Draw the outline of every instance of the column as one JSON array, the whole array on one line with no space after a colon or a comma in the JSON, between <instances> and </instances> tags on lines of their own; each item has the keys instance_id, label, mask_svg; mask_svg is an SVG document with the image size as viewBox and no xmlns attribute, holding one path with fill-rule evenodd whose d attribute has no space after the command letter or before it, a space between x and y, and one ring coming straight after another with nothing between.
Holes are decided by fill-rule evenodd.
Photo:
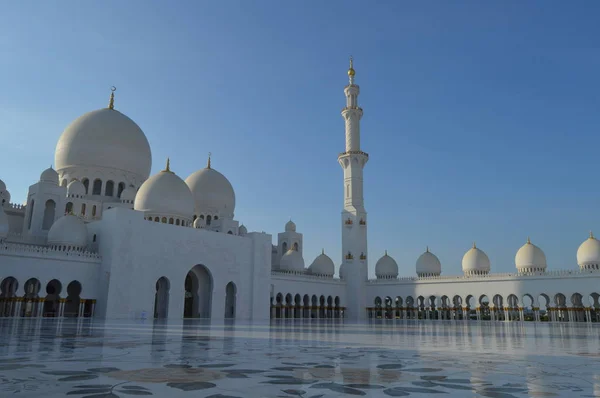
<instances>
[{"instance_id":1,"label":"column","mask_svg":"<svg viewBox=\"0 0 600 398\"><path fill-rule=\"evenodd\" d=\"M21 297L18 297L14 298L15 307L14 314L15 317L21 317L21 310L24 300L25 299Z\"/></svg>"},{"instance_id":2,"label":"column","mask_svg":"<svg viewBox=\"0 0 600 398\"><path fill-rule=\"evenodd\" d=\"M586 309L585 307L586 321L587 323L591 323L591 309L592 308L588 307Z\"/></svg>"},{"instance_id":3,"label":"column","mask_svg":"<svg viewBox=\"0 0 600 398\"><path fill-rule=\"evenodd\" d=\"M523 307L519 307L519 314L520 320L521 322L525 321L524 316L524 309Z\"/></svg>"},{"instance_id":4,"label":"column","mask_svg":"<svg viewBox=\"0 0 600 398\"><path fill-rule=\"evenodd\" d=\"M59 307L59 309L57 317L58 317L62 318L64 315L64 309L66 301L66 299L64 298L62 298L58 301L60 302Z\"/></svg>"},{"instance_id":5,"label":"column","mask_svg":"<svg viewBox=\"0 0 600 398\"><path fill-rule=\"evenodd\" d=\"M36 316L37 317L43 317L43 312L45 300L44 298L39 298L37 299L38 303L38 310Z\"/></svg>"},{"instance_id":6,"label":"column","mask_svg":"<svg viewBox=\"0 0 600 398\"><path fill-rule=\"evenodd\" d=\"M481 321L481 311L480 307L477 307L476 310L476 316L478 321Z\"/></svg>"},{"instance_id":7,"label":"column","mask_svg":"<svg viewBox=\"0 0 600 398\"><path fill-rule=\"evenodd\" d=\"M83 316L85 305L86 300L84 299L80 299L78 313L78 317L80 318L84 317Z\"/></svg>"},{"instance_id":8,"label":"column","mask_svg":"<svg viewBox=\"0 0 600 398\"><path fill-rule=\"evenodd\" d=\"M91 317L93 318L94 316L96 300L94 298L92 301L90 316Z\"/></svg>"}]
</instances>

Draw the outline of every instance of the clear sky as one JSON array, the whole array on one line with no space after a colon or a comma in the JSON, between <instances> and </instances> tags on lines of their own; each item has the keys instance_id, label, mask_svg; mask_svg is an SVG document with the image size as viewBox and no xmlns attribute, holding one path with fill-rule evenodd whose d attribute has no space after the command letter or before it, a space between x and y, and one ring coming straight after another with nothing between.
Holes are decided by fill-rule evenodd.
<instances>
[{"instance_id":1,"label":"clear sky","mask_svg":"<svg viewBox=\"0 0 600 398\"><path fill-rule=\"evenodd\" d=\"M277 235L291 216L304 236L304 255L307 266L324 247L338 265L341 260L342 173L336 155L344 150L343 95L349 54L354 56L364 115L362 122L362 149L371 155L365 171L365 197L369 218L369 255L371 272L385 249L398 261L401 275L413 275L416 258L428 247L440 258L444 275L460 273L461 258L474 242L490 256L493 272L513 272L515 252L528 237L545 251L550 269L576 268L576 249L592 229L600 233L600 181L598 177L600 138L600 2L594 1L411 2L295 1L63 1L3 1L0 12L0 148L0 179L5 181L16 203L24 201L28 187L54 159L54 147L62 130L79 115L107 105L110 86L117 85L115 107L136 121L146 133L153 151L153 174L162 169L169 155L172 169L183 178L206 164L207 152L213 152L213 167L228 176L237 194L236 218L252 229Z\"/></svg>"}]
</instances>

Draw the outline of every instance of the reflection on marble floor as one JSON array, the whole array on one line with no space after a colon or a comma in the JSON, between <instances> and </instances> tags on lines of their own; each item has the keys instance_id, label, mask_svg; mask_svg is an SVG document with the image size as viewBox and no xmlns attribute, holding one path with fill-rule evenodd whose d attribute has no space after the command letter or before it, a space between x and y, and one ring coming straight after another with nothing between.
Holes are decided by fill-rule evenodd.
<instances>
[{"instance_id":1,"label":"reflection on marble floor","mask_svg":"<svg viewBox=\"0 0 600 398\"><path fill-rule=\"evenodd\" d=\"M451 397L600 397L600 327L591 324L489 323L450 321L402 321L360 325L344 324L336 321L300 323L289 320L270 325L228 324L209 324L198 321L173 323L133 322L94 322L90 320L0 319L0 396L45 397L119 397L142 396L169 397L292 397L315 398L360 396L379 397L426 397L441 394Z\"/></svg>"}]
</instances>

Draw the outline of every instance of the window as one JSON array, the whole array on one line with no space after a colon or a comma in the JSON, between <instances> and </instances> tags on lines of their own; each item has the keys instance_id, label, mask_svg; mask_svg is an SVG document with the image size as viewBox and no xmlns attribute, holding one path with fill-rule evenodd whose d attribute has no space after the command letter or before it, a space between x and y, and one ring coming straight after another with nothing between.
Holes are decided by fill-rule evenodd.
<instances>
[{"instance_id":1,"label":"window","mask_svg":"<svg viewBox=\"0 0 600 398\"><path fill-rule=\"evenodd\" d=\"M97 238L96 234L94 234L93 237L93 242L96 242Z\"/></svg>"},{"instance_id":2,"label":"window","mask_svg":"<svg viewBox=\"0 0 600 398\"><path fill-rule=\"evenodd\" d=\"M180 225L180 221L178 218L176 221L176 225L179 226Z\"/></svg>"},{"instance_id":3,"label":"window","mask_svg":"<svg viewBox=\"0 0 600 398\"><path fill-rule=\"evenodd\" d=\"M210 225L211 223L211 217L209 214L206 218L206 225Z\"/></svg>"},{"instance_id":4,"label":"window","mask_svg":"<svg viewBox=\"0 0 600 398\"><path fill-rule=\"evenodd\" d=\"M174 219L172 218L169 219L169 224L174 224Z\"/></svg>"},{"instance_id":5,"label":"window","mask_svg":"<svg viewBox=\"0 0 600 398\"><path fill-rule=\"evenodd\" d=\"M93 189L92 194L95 195L101 195L102 186L102 182L100 179L96 179L93 184Z\"/></svg>"},{"instance_id":6,"label":"window","mask_svg":"<svg viewBox=\"0 0 600 398\"><path fill-rule=\"evenodd\" d=\"M118 186L117 196L120 198L122 193L125 188L125 184L124 182L120 182Z\"/></svg>"},{"instance_id":7,"label":"window","mask_svg":"<svg viewBox=\"0 0 600 398\"><path fill-rule=\"evenodd\" d=\"M73 212L73 204L72 202L68 202L66 205L65 210L65 214L69 214Z\"/></svg>"},{"instance_id":8,"label":"window","mask_svg":"<svg viewBox=\"0 0 600 398\"><path fill-rule=\"evenodd\" d=\"M204 220L205 216L204 215L200 215L200 217L199 218L203 220Z\"/></svg>"},{"instance_id":9,"label":"window","mask_svg":"<svg viewBox=\"0 0 600 398\"><path fill-rule=\"evenodd\" d=\"M220 218L218 216L214 216L214 220L218 220Z\"/></svg>"},{"instance_id":10,"label":"window","mask_svg":"<svg viewBox=\"0 0 600 398\"><path fill-rule=\"evenodd\" d=\"M81 206L81 215L84 216L85 216L86 210L86 205L84 202Z\"/></svg>"},{"instance_id":11,"label":"window","mask_svg":"<svg viewBox=\"0 0 600 398\"><path fill-rule=\"evenodd\" d=\"M154 221L157 222L159 222L159 217L155 217Z\"/></svg>"},{"instance_id":12,"label":"window","mask_svg":"<svg viewBox=\"0 0 600 398\"><path fill-rule=\"evenodd\" d=\"M295 251L299 251L298 250L299 247L297 242L295 242L293 246Z\"/></svg>"},{"instance_id":13,"label":"window","mask_svg":"<svg viewBox=\"0 0 600 398\"><path fill-rule=\"evenodd\" d=\"M167 223L167 218L166 217L162 217L161 222L163 223Z\"/></svg>"},{"instance_id":14,"label":"window","mask_svg":"<svg viewBox=\"0 0 600 398\"><path fill-rule=\"evenodd\" d=\"M34 204L35 202L32 198L30 205L28 221L28 229L31 229L32 217L34 208Z\"/></svg>"},{"instance_id":15,"label":"window","mask_svg":"<svg viewBox=\"0 0 600 398\"><path fill-rule=\"evenodd\" d=\"M56 203L52 200L48 200L45 205L43 221L42 228L42 230L49 230L53 223L54 222L55 214Z\"/></svg>"},{"instance_id":16,"label":"window","mask_svg":"<svg viewBox=\"0 0 600 398\"><path fill-rule=\"evenodd\" d=\"M105 196L112 197L114 194L114 182L112 181L107 181L106 183L105 192Z\"/></svg>"},{"instance_id":17,"label":"window","mask_svg":"<svg viewBox=\"0 0 600 398\"><path fill-rule=\"evenodd\" d=\"M89 187L89 179L85 178L82 182L85 188L85 190L86 196L89 192L88 193Z\"/></svg>"},{"instance_id":18,"label":"window","mask_svg":"<svg viewBox=\"0 0 600 398\"><path fill-rule=\"evenodd\" d=\"M95 204L92 209L92 217L95 217L96 215L97 206Z\"/></svg>"}]
</instances>

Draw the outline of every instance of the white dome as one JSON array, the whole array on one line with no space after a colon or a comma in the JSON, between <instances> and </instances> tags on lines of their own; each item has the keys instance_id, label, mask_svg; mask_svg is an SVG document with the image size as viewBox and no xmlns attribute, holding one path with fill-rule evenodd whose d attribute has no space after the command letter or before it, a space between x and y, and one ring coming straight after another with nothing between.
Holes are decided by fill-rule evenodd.
<instances>
[{"instance_id":1,"label":"white dome","mask_svg":"<svg viewBox=\"0 0 600 398\"><path fill-rule=\"evenodd\" d=\"M146 136L137 124L120 112L113 109L105 108L86 113L75 120L64 130L57 144L55 154L55 165L58 171L71 167L94 168L104 168L137 175L140 180L145 180L150 173L152 159L150 147Z\"/></svg>"},{"instance_id":2,"label":"white dome","mask_svg":"<svg viewBox=\"0 0 600 398\"><path fill-rule=\"evenodd\" d=\"M600 262L600 242L595 238L591 232L589 238L580 245L577 252L577 262L581 269L592 268L597 269Z\"/></svg>"},{"instance_id":3,"label":"white dome","mask_svg":"<svg viewBox=\"0 0 600 398\"><path fill-rule=\"evenodd\" d=\"M48 245L65 246L69 246L77 248L83 248L87 243L87 228L84 222L75 215L65 215L54 222L48 233Z\"/></svg>"},{"instance_id":4,"label":"white dome","mask_svg":"<svg viewBox=\"0 0 600 398\"><path fill-rule=\"evenodd\" d=\"M81 197L87 194L86 193L85 187L81 181L77 180L72 180L67 186L67 193L68 197Z\"/></svg>"},{"instance_id":5,"label":"white dome","mask_svg":"<svg viewBox=\"0 0 600 398\"><path fill-rule=\"evenodd\" d=\"M204 219L198 217L193 223L193 227L197 229L204 228L206 224Z\"/></svg>"},{"instance_id":6,"label":"white dome","mask_svg":"<svg viewBox=\"0 0 600 398\"><path fill-rule=\"evenodd\" d=\"M137 193L135 187L131 186L128 186L130 187L124 189L121 193L120 197L121 201L128 201L132 202L135 200L136 194Z\"/></svg>"},{"instance_id":7,"label":"white dome","mask_svg":"<svg viewBox=\"0 0 600 398\"><path fill-rule=\"evenodd\" d=\"M305 265L304 260L302 256L299 252L294 250L292 248L286 252L282 257L280 263L280 270L284 271L297 272L304 272Z\"/></svg>"},{"instance_id":8,"label":"white dome","mask_svg":"<svg viewBox=\"0 0 600 398\"><path fill-rule=\"evenodd\" d=\"M248 232L247 228L242 224L238 229L238 234L241 236L243 236L247 234Z\"/></svg>"},{"instance_id":9,"label":"white dome","mask_svg":"<svg viewBox=\"0 0 600 398\"><path fill-rule=\"evenodd\" d=\"M208 215L217 215L222 218L233 219L235 207L235 194L232 186L225 176L213 169L209 166L205 168L192 173L185 181L193 195L195 204L195 210L194 214L199 217L201 214Z\"/></svg>"},{"instance_id":10,"label":"white dome","mask_svg":"<svg viewBox=\"0 0 600 398\"><path fill-rule=\"evenodd\" d=\"M340 279L344 279L344 263L342 263L339 268L338 274L339 272L339 277Z\"/></svg>"},{"instance_id":11,"label":"white dome","mask_svg":"<svg viewBox=\"0 0 600 398\"><path fill-rule=\"evenodd\" d=\"M40 182L45 182L52 183L58 185L59 179L58 173L51 167L42 172L40 176Z\"/></svg>"},{"instance_id":12,"label":"white dome","mask_svg":"<svg viewBox=\"0 0 600 398\"><path fill-rule=\"evenodd\" d=\"M8 190L4 189L5 190L0 190L0 206L9 204L10 202L11 196Z\"/></svg>"},{"instance_id":13,"label":"white dome","mask_svg":"<svg viewBox=\"0 0 600 398\"><path fill-rule=\"evenodd\" d=\"M0 208L0 239L4 239L8 236L9 230L9 225L8 218L3 209L1 205Z\"/></svg>"},{"instance_id":14,"label":"white dome","mask_svg":"<svg viewBox=\"0 0 600 398\"><path fill-rule=\"evenodd\" d=\"M515 264L518 271L523 272L537 272L544 271L547 266L545 253L540 248L530 242L529 237L526 243L520 248L516 254L515 259Z\"/></svg>"},{"instance_id":15,"label":"white dome","mask_svg":"<svg viewBox=\"0 0 600 398\"><path fill-rule=\"evenodd\" d=\"M0 179L0 193L1 193L6 190L6 186L4 182Z\"/></svg>"},{"instance_id":16,"label":"white dome","mask_svg":"<svg viewBox=\"0 0 600 398\"><path fill-rule=\"evenodd\" d=\"M296 232L296 224L290 219L285 225L285 232Z\"/></svg>"},{"instance_id":17,"label":"white dome","mask_svg":"<svg viewBox=\"0 0 600 398\"><path fill-rule=\"evenodd\" d=\"M194 208L194 202L193 197L188 187L183 180L174 173L169 170L169 163L167 163L167 168L151 177L142 184L135 198L134 205L134 210L143 211L148 215L168 218L172 217L181 218L187 221L192 219Z\"/></svg>"},{"instance_id":18,"label":"white dome","mask_svg":"<svg viewBox=\"0 0 600 398\"><path fill-rule=\"evenodd\" d=\"M396 262L392 257L388 255L386 250L384 255L377 262L375 268L375 273L377 278L396 278L398 275L398 266Z\"/></svg>"},{"instance_id":19,"label":"white dome","mask_svg":"<svg viewBox=\"0 0 600 398\"><path fill-rule=\"evenodd\" d=\"M432 253L431 253L427 247L426 253L425 251L417 260L416 265L416 272L418 276L439 276L441 273L441 264L438 258Z\"/></svg>"},{"instance_id":20,"label":"white dome","mask_svg":"<svg viewBox=\"0 0 600 398\"><path fill-rule=\"evenodd\" d=\"M463 272L467 275L474 274L485 274L489 273L491 268L490 261L487 255L481 250L477 248L475 244L473 244L473 247L468 251L464 254L462 261L462 268Z\"/></svg>"},{"instance_id":21,"label":"white dome","mask_svg":"<svg viewBox=\"0 0 600 398\"><path fill-rule=\"evenodd\" d=\"M335 272L335 267L332 259L323 252L318 256L317 256L309 268L309 272L316 275L321 275L330 277L334 277L333 276Z\"/></svg>"}]
</instances>

